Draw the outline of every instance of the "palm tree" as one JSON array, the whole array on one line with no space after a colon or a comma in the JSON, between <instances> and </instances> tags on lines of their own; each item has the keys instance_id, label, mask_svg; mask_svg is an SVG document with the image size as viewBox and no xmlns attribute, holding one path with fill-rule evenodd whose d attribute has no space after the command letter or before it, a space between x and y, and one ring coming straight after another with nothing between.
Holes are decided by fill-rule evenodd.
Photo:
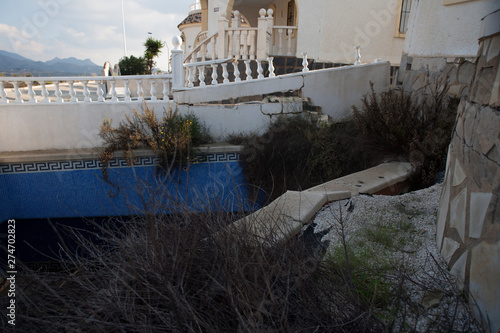
<instances>
[{"instance_id":1,"label":"palm tree","mask_svg":"<svg viewBox=\"0 0 500 333\"><path fill-rule=\"evenodd\" d=\"M150 75L155 64L154 58L159 56L160 52L161 54L161 50L164 46L164 43L160 40L156 40L151 37L149 37L144 44L146 48L145 52L144 57L146 60L146 73Z\"/></svg>"}]
</instances>

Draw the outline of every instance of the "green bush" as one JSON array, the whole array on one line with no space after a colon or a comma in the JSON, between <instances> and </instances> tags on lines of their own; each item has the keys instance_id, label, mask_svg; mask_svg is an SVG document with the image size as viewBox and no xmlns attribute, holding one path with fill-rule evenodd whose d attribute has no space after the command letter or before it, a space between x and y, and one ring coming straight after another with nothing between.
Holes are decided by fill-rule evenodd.
<instances>
[{"instance_id":1,"label":"green bush","mask_svg":"<svg viewBox=\"0 0 500 333\"><path fill-rule=\"evenodd\" d=\"M415 169L411 181L412 189L418 189L428 187L434 183L438 172L444 170L446 161L446 153L451 137L457 110L457 101L449 98L446 85L430 84L420 91L407 93L403 90L392 90L379 94L375 94L372 83L371 93L363 98L361 107L353 106L354 118L357 127L361 133L360 139L365 147L386 155L393 155L400 156L411 162Z\"/></svg>"}]
</instances>

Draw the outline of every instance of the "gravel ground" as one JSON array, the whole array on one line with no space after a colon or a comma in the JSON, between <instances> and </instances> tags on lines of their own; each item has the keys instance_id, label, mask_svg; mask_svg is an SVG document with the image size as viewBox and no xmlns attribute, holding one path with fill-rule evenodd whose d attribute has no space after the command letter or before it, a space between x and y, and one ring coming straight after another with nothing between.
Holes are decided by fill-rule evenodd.
<instances>
[{"instance_id":1,"label":"gravel ground","mask_svg":"<svg viewBox=\"0 0 500 333\"><path fill-rule=\"evenodd\" d=\"M322 240L329 243L328 253L333 253L335 248L342 244L341 235L345 235L346 243L356 256L361 257L366 265L378 272L383 272L384 279L391 282L392 287L403 280L405 303L399 310L393 331L398 332L402 331L431 332L443 331L466 332L482 332L481 326L476 321L463 295L449 272L445 261L439 253L436 243L436 216L442 188L440 183L429 188L397 196L374 196L362 195L325 206L317 215L314 221L316 233L324 234Z\"/></svg>"}]
</instances>

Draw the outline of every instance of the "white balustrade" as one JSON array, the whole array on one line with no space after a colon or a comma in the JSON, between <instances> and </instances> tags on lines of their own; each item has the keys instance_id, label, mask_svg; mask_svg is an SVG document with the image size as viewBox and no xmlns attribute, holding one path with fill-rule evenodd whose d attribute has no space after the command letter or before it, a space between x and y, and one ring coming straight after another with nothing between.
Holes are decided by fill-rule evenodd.
<instances>
[{"instance_id":1,"label":"white balustrade","mask_svg":"<svg viewBox=\"0 0 500 333\"><path fill-rule=\"evenodd\" d=\"M170 80L167 79L163 79L163 100L168 100L169 98L169 84Z\"/></svg>"},{"instance_id":2,"label":"white balustrade","mask_svg":"<svg viewBox=\"0 0 500 333\"><path fill-rule=\"evenodd\" d=\"M238 68L239 63L237 59L235 59L233 63L234 74L235 78L235 82L240 82L241 80L240 74L239 67Z\"/></svg>"},{"instance_id":3,"label":"white balustrade","mask_svg":"<svg viewBox=\"0 0 500 333\"><path fill-rule=\"evenodd\" d=\"M111 81L111 101L113 102L117 102L118 100L116 88L116 81Z\"/></svg>"},{"instance_id":4,"label":"white balustrade","mask_svg":"<svg viewBox=\"0 0 500 333\"><path fill-rule=\"evenodd\" d=\"M88 88L88 81L82 81L84 88L84 97L85 95L84 102L86 102L87 103L92 101L92 100L90 96L90 92Z\"/></svg>"},{"instance_id":5,"label":"white balustrade","mask_svg":"<svg viewBox=\"0 0 500 333\"><path fill-rule=\"evenodd\" d=\"M129 86L129 82L128 80L124 80L125 94L125 102L130 102L131 100L131 92Z\"/></svg>"},{"instance_id":6,"label":"white balustrade","mask_svg":"<svg viewBox=\"0 0 500 333\"><path fill-rule=\"evenodd\" d=\"M18 82L14 82L13 85L14 83L15 94L16 98L15 99L15 103L23 103L23 101L21 97L21 92L19 90Z\"/></svg>"},{"instance_id":7,"label":"white balustrade","mask_svg":"<svg viewBox=\"0 0 500 333\"><path fill-rule=\"evenodd\" d=\"M144 96L142 86L142 80L137 80L137 89L138 101L140 101L140 102L144 101Z\"/></svg>"},{"instance_id":8,"label":"white balustrade","mask_svg":"<svg viewBox=\"0 0 500 333\"><path fill-rule=\"evenodd\" d=\"M274 26L272 30L275 38L274 46L271 47L271 53L276 56L293 56L295 53L295 35L298 27L290 26Z\"/></svg>"},{"instance_id":9,"label":"white balustrade","mask_svg":"<svg viewBox=\"0 0 500 333\"><path fill-rule=\"evenodd\" d=\"M213 85L217 85L218 83L218 75L217 70L218 64L216 63L214 63L211 65L212 69L212 79L211 84Z\"/></svg>"},{"instance_id":10,"label":"white balustrade","mask_svg":"<svg viewBox=\"0 0 500 333\"><path fill-rule=\"evenodd\" d=\"M35 93L33 89L33 82L29 81L31 82L26 83L28 84L29 99L29 103L37 103L37 101L35 97Z\"/></svg>"},{"instance_id":11,"label":"white balustrade","mask_svg":"<svg viewBox=\"0 0 500 333\"><path fill-rule=\"evenodd\" d=\"M269 77L274 77L276 76L274 70L275 72L274 61L274 57L268 57L269 69Z\"/></svg>"},{"instance_id":12,"label":"white balustrade","mask_svg":"<svg viewBox=\"0 0 500 333\"><path fill-rule=\"evenodd\" d=\"M156 90L156 82L153 80L150 81L151 86L150 93L151 95L150 100L153 101L157 101Z\"/></svg>"},{"instance_id":13,"label":"white balustrade","mask_svg":"<svg viewBox=\"0 0 500 333\"><path fill-rule=\"evenodd\" d=\"M9 103L8 98L7 100L7 95L4 88L4 82L2 81L0 81L0 103L5 104Z\"/></svg>"},{"instance_id":14,"label":"white balustrade","mask_svg":"<svg viewBox=\"0 0 500 333\"><path fill-rule=\"evenodd\" d=\"M63 103L62 94L62 93L59 86L59 82L57 81L53 84L55 84L55 89L56 103Z\"/></svg>"},{"instance_id":15,"label":"white balustrade","mask_svg":"<svg viewBox=\"0 0 500 333\"><path fill-rule=\"evenodd\" d=\"M45 81L41 81L40 83L42 88L42 97L43 95L42 103L50 103L49 97L48 96L48 92L46 88L46 84Z\"/></svg>"},{"instance_id":16,"label":"white balustrade","mask_svg":"<svg viewBox=\"0 0 500 333\"><path fill-rule=\"evenodd\" d=\"M223 83L228 83L230 82L228 78L227 63L223 63L221 64L223 71Z\"/></svg>"},{"instance_id":17,"label":"white balustrade","mask_svg":"<svg viewBox=\"0 0 500 333\"><path fill-rule=\"evenodd\" d=\"M0 103L3 104L18 104L25 103L29 104L44 103L89 103L94 101L103 102L112 102L116 103L125 102L129 102L136 99L141 102L146 99L154 101L161 99L167 100L171 94L171 74L159 74L154 75L112 76L65 77L0 77ZM132 82L137 85L137 94L132 98L129 87ZM118 87L124 88L124 94L119 99ZM143 84L148 84L147 89L149 89L146 97L144 93ZM160 90L158 86L163 84L163 89ZM109 87L109 93L106 94L107 87ZM4 88L9 87L8 83L12 89ZM37 93L40 97L37 100ZM8 100L12 99L12 103Z\"/></svg>"},{"instance_id":18,"label":"white balustrade","mask_svg":"<svg viewBox=\"0 0 500 333\"><path fill-rule=\"evenodd\" d=\"M303 55L302 67L303 66L302 72L308 72L309 70L308 65L307 54L308 53L304 52Z\"/></svg>"},{"instance_id":19,"label":"white balustrade","mask_svg":"<svg viewBox=\"0 0 500 333\"><path fill-rule=\"evenodd\" d=\"M96 82L97 84L97 88L98 102L104 102L104 98L103 96L104 92L102 88L103 86L102 80L101 82L100 80Z\"/></svg>"},{"instance_id":20,"label":"white balustrade","mask_svg":"<svg viewBox=\"0 0 500 333\"><path fill-rule=\"evenodd\" d=\"M74 82L72 81L68 81L70 89L69 91L70 97L70 101L71 103L75 103L78 102L74 88Z\"/></svg>"},{"instance_id":21,"label":"white balustrade","mask_svg":"<svg viewBox=\"0 0 500 333\"><path fill-rule=\"evenodd\" d=\"M361 57L360 50L360 46L356 46L355 49L356 49L355 54L355 60L354 65L360 65L361 63Z\"/></svg>"},{"instance_id":22,"label":"white balustrade","mask_svg":"<svg viewBox=\"0 0 500 333\"><path fill-rule=\"evenodd\" d=\"M264 78L262 64L261 60L257 60L257 64L258 68L257 66L258 79L262 79Z\"/></svg>"},{"instance_id":23,"label":"white balustrade","mask_svg":"<svg viewBox=\"0 0 500 333\"><path fill-rule=\"evenodd\" d=\"M246 80L249 81L253 79L252 77L252 73L250 65L250 60L246 60L244 61L246 69L245 73L246 75Z\"/></svg>"}]
</instances>

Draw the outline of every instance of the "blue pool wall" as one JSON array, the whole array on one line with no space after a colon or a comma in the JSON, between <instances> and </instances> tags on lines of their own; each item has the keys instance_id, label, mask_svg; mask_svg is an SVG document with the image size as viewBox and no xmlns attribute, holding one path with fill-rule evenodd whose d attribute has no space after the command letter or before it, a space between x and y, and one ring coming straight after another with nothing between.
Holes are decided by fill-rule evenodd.
<instances>
[{"instance_id":1,"label":"blue pool wall","mask_svg":"<svg viewBox=\"0 0 500 333\"><path fill-rule=\"evenodd\" d=\"M205 211L216 209L228 212L247 211L254 209L254 205L249 201L247 188L237 152L211 153L198 155L198 163L175 168L168 174L158 172L156 156L139 157L133 166L128 166L124 158L116 158L112 160L108 169L111 185L102 180L101 163L96 159L12 163L0 164L0 223L10 219L78 218L101 216L119 216L140 215L147 211L164 214L175 213L180 209L191 209L195 211Z\"/></svg>"}]
</instances>

